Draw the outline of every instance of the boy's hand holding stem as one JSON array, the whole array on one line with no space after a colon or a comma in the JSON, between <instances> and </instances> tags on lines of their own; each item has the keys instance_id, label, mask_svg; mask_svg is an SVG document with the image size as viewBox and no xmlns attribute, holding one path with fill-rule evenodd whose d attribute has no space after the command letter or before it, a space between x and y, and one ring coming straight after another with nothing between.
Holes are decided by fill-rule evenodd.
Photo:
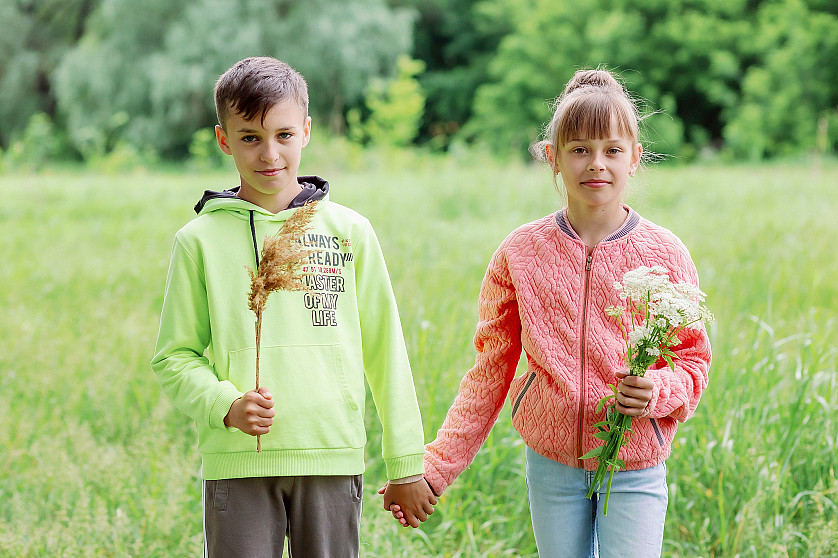
<instances>
[{"instance_id":1,"label":"boy's hand holding stem","mask_svg":"<svg viewBox=\"0 0 838 558\"><path fill-rule=\"evenodd\" d=\"M383 495L383 509L390 511L397 520L405 527L409 526L416 528L432 514L437 503L437 499L426 480L423 478L417 481L404 484L388 483L377 492Z\"/></svg>"},{"instance_id":2,"label":"boy's hand holding stem","mask_svg":"<svg viewBox=\"0 0 838 558\"><path fill-rule=\"evenodd\" d=\"M250 390L232 404L229 411L224 420L225 427L234 427L247 434L254 436L267 434L272 426L275 414L273 397L266 387L261 387L257 390Z\"/></svg>"}]
</instances>

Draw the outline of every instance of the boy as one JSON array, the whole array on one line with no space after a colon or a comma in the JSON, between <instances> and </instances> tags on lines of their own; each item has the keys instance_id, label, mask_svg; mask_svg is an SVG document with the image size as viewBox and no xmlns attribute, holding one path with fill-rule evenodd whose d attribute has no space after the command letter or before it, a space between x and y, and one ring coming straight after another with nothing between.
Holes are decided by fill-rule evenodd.
<instances>
[{"instance_id":1,"label":"boy","mask_svg":"<svg viewBox=\"0 0 838 558\"><path fill-rule=\"evenodd\" d=\"M270 57L242 59L219 78L215 88L218 145L233 158L240 176L240 186L221 192L207 191L195 208L198 216L176 234L168 276L156 352L151 365L165 394L197 424L202 461L205 556L281 557L286 535L293 556L318 557L358 556L365 436L364 421L365 375L383 426L382 451L390 481L387 497L424 516L409 503L428 500L429 487L423 479L423 431L395 301L378 241L367 219L329 200L328 182L316 176L297 177L301 154L310 137L307 85L302 77L286 64ZM300 241L313 251L304 272L309 292L276 291L268 300L263 317L260 362L261 388L255 392L255 320L246 303L251 280L245 268L256 268L261 240L277 231L295 209L312 200L320 200L310 229ZM255 435L261 435L263 452L257 453Z\"/></svg>"}]
</instances>

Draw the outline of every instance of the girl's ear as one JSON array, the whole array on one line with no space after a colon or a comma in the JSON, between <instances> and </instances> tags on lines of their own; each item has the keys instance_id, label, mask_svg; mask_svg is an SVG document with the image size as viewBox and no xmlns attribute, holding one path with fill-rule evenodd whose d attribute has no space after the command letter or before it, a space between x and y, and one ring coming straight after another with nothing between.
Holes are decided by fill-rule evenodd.
<instances>
[{"instance_id":1,"label":"girl's ear","mask_svg":"<svg viewBox=\"0 0 838 558\"><path fill-rule=\"evenodd\" d=\"M634 175L638 168L642 159L642 155L643 151L642 144L638 143L633 153L630 168L630 175Z\"/></svg>"},{"instance_id":2,"label":"girl's ear","mask_svg":"<svg viewBox=\"0 0 838 558\"><path fill-rule=\"evenodd\" d=\"M556 158L557 155L555 147L552 143L547 142L544 146L545 151L545 155L547 160L554 172L554 174L559 174L560 170L557 165Z\"/></svg>"},{"instance_id":3,"label":"girl's ear","mask_svg":"<svg viewBox=\"0 0 838 558\"><path fill-rule=\"evenodd\" d=\"M227 137L223 129L220 125L216 125L215 130L217 141L219 146L223 152L229 155L232 155L230 147L229 148Z\"/></svg>"}]
</instances>

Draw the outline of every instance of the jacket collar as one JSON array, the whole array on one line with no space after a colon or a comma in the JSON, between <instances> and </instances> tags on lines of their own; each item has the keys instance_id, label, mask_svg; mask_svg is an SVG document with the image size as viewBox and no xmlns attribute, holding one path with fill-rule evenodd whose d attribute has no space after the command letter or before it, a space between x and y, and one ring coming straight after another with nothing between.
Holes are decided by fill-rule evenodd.
<instances>
[{"instance_id":1,"label":"jacket collar","mask_svg":"<svg viewBox=\"0 0 838 558\"><path fill-rule=\"evenodd\" d=\"M630 207L623 205L628 211L628 216L619 229L600 242L608 242L617 240L626 236L640 223L640 216ZM566 216L567 208L565 207L554 215L558 226L564 234L573 239L582 241L572 227Z\"/></svg>"}]
</instances>

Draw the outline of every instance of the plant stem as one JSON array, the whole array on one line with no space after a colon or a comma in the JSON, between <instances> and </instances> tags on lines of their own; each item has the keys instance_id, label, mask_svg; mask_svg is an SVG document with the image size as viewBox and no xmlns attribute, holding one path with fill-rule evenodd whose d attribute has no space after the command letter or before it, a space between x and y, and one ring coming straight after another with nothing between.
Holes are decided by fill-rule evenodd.
<instances>
[{"instance_id":1,"label":"plant stem","mask_svg":"<svg viewBox=\"0 0 838 558\"><path fill-rule=\"evenodd\" d=\"M262 314L261 310L256 313L256 379L255 377L256 391L258 392L260 385L260 354L261 336ZM261 453L261 436L257 434L257 453Z\"/></svg>"},{"instance_id":2,"label":"plant stem","mask_svg":"<svg viewBox=\"0 0 838 558\"><path fill-rule=\"evenodd\" d=\"M607 473L609 476L602 515L607 515L608 502L610 497L610 491L614 474L619 468L615 463L625 438L625 432L631 429L632 417L616 412L610 421L609 428L609 436L598 459L598 466L591 483L587 496L591 498L594 492L601 487Z\"/></svg>"}]
</instances>

